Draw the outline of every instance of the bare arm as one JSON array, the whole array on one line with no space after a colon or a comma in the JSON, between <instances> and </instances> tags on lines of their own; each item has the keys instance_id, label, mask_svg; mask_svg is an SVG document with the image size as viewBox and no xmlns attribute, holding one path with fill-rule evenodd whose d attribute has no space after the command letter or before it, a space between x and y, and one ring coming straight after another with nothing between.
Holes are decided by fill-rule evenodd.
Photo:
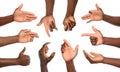
<instances>
[{"instance_id":1,"label":"bare arm","mask_svg":"<svg viewBox=\"0 0 120 72\"><path fill-rule=\"evenodd\" d=\"M20 65L24 66L29 65L30 60L29 56L25 55L24 56L25 49L25 47L20 53L18 57L19 58L0 58L0 67L2 67L14 65Z\"/></svg>"},{"instance_id":2,"label":"bare arm","mask_svg":"<svg viewBox=\"0 0 120 72\"><path fill-rule=\"evenodd\" d=\"M51 42L46 42L48 43L45 43L41 49L40 49L38 53L39 53L40 64L41 68L41 72L48 72L47 64L52 60L55 54L55 52L54 52L49 56L46 55L47 51L48 53L48 49L47 45Z\"/></svg>"},{"instance_id":3,"label":"bare arm","mask_svg":"<svg viewBox=\"0 0 120 72\"><path fill-rule=\"evenodd\" d=\"M78 0L68 0L68 4L67 8L66 17L70 16L74 16L74 13L76 6Z\"/></svg>"},{"instance_id":4,"label":"bare arm","mask_svg":"<svg viewBox=\"0 0 120 72\"><path fill-rule=\"evenodd\" d=\"M109 45L113 46L120 47L120 38L113 38L103 37L103 44Z\"/></svg>"},{"instance_id":5,"label":"bare arm","mask_svg":"<svg viewBox=\"0 0 120 72\"><path fill-rule=\"evenodd\" d=\"M70 44L67 40L64 40L64 43L63 43L61 48L62 56L66 64L67 70L67 72L76 72L76 71L73 60L75 60L73 59L77 56L78 50L78 44L75 48L75 50L73 50Z\"/></svg>"},{"instance_id":6,"label":"bare arm","mask_svg":"<svg viewBox=\"0 0 120 72\"><path fill-rule=\"evenodd\" d=\"M12 15L8 15L10 16L0 17L0 26L10 23L13 21L14 21L14 16Z\"/></svg>"},{"instance_id":7,"label":"bare arm","mask_svg":"<svg viewBox=\"0 0 120 72\"><path fill-rule=\"evenodd\" d=\"M63 22L64 26L64 30L67 31L71 31L74 26L76 25L76 22L74 17L74 13L76 6L78 0L68 0L67 10L66 15Z\"/></svg>"},{"instance_id":8,"label":"bare arm","mask_svg":"<svg viewBox=\"0 0 120 72\"><path fill-rule=\"evenodd\" d=\"M118 26L120 26L120 17L115 17L107 15L104 14L103 16L103 20L112 24Z\"/></svg>"},{"instance_id":9,"label":"bare arm","mask_svg":"<svg viewBox=\"0 0 120 72\"><path fill-rule=\"evenodd\" d=\"M14 43L17 43L18 41L18 36L12 36L8 37L0 37L0 47L6 45Z\"/></svg>"},{"instance_id":10,"label":"bare arm","mask_svg":"<svg viewBox=\"0 0 120 72\"><path fill-rule=\"evenodd\" d=\"M46 16L53 15L54 2L54 0L45 0L46 4Z\"/></svg>"},{"instance_id":11,"label":"bare arm","mask_svg":"<svg viewBox=\"0 0 120 72\"><path fill-rule=\"evenodd\" d=\"M66 61L67 72L76 72L73 60L69 61Z\"/></svg>"},{"instance_id":12,"label":"bare arm","mask_svg":"<svg viewBox=\"0 0 120 72\"><path fill-rule=\"evenodd\" d=\"M112 65L118 67L120 67L120 59L114 58L109 58L105 57L103 61L104 64L107 64Z\"/></svg>"},{"instance_id":13,"label":"bare arm","mask_svg":"<svg viewBox=\"0 0 120 72\"><path fill-rule=\"evenodd\" d=\"M19 42L21 43L32 42L35 36L37 39L39 37L37 33L31 32L30 30L26 29L25 30L21 30L18 35L6 37L0 37L0 47L6 45L14 43L18 43Z\"/></svg>"},{"instance_id":14,"label":"bare arm","mask_svg":"<svg viewBox=\"0 0 120 72\"><path fill-rule=\"evenodd\" d=\"M90 54L89 54L85 51L83 51L84 54L86 58L91 64L102 63L112 65L118 67L120 67L120 59L116 58L111 58L105 57L102 55L94 52L90 52Z\"/></svg>"}]
</instances>

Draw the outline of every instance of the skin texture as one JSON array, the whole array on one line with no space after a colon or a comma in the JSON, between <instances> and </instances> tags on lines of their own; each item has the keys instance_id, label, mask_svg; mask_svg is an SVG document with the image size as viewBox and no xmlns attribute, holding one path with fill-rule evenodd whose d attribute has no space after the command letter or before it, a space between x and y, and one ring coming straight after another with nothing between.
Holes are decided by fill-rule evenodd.
<instances>
[{"instance_id":1,"label":"skin texture","mask_svg":"<svg viewBox=\"0 0 120 72\"><path fill-rule=\"evenodd\" d=\"M98 9L94 10L90 10L89 12L90 13L83 16L82 17L83 20L88 20L88 19L90 20L86 22L89 23L92 21L98 21L103 20L113 25L120 26L120 17L116 17L107 15L103 13L102 9L96 4L96 8Z\"/></svg>"},{"instance_id":2,"label":"skin texture","mask_svg":"<svg viewBox=\"0 0 120 72\"><path fill-rule=\"evenodd\" d=\"M64 40L64 43L63 43L61 48L62 56L66 64L67 70L67 72L76 72L76 68L75 70L73 59L77 56L78 52L78 44L75 48L75 50L73 50L70 44L67 40Z\"/></svg>"},{"instance_id":3,"label":"skin texture","mask_svg":"<svg viewBox=\"0 0 120 72\"><path fill-rule=\"evenodd\" d=\"M34 14L30 12L24 11L21 10L23 6L23 4L22 4L17 8L16 8L13 14L8 16L2 17L0 17L0 26L7 24L14 21L19 22L30 22L36 19L37 18Z\"/></svg>"},{"instance_id":4,"label":"skin texture","mask_svg":"<svg viewBox=\"0 0 120 72\"><path fill-rule=\"evenodd\" d=\"M30 59L28 55L24 55L25 49L25 47L20 53L18 57L19 58L0 58L0 67L4 67L14 65L18 65L25 66L29 65L30 61Z\"/></svg>"},{"instance_id":5,"label":"skin texture","mask_svg":"<svg viewBox=\"0 0 120 72\"><path fill-rule=\"evenodd\" d=\"M45 30L48 36L50 37L49 31L53 32L53 28L54 29L58 30L56 26L54 17L53 16L53 12L54 4L54 0L45 0L46 4L46 16L43 17L37 25L37 26L41 26L39 25L44 24Z\"/></svg>"},{"instance_id":6,"label":"skin texture","mask_svg":"<svg viewBox=\"0 0 120 72\"><path fill-rule=\"evenodd\" d=\"M92 27L92 28L95 33L85 33L81 35L84 36L90 36L90 40L92 45L101 45L102 44L109 45L117 47L120 47L120 38L115 38L103 37L102 33L94 27Z\"/></svg>"},{"instance_id":7,"label":"skin texture","mask_svg":"<svg viewBox=\"0 0 120 72\"><path fill-rule=\"evenodd\" d=\"M40 49L38 53L39 53L40 63L41 68L41 72L48 72L47 64L52 60L55 55L55 52L51 53L51 55L49 56L45 55L48 53L48 49L47 45L51 43L50 42L46 42L48 43L45 43L41 49Z\"/></svg>"},{"instance_id":8,"label":"skin texture","mask_svg":"<svg viewBox=\"0 0 120 72\"><path fill-rule=\"evenodd\" d=\"M75 18L74 17L74 13L76 6L76 5L78 1L79 0L68 0L67 10L66 15L63 22L65 32L66 31L71 31L72 29L76 24Z\"/></svg>"},{"instance_id":9,"label":"skin texture","mask_svg":"<svg viewBox=\"0 0 120 72\"><path fill-rule=\"evenodd\" d=\"M103 55L94 52L90 52L90 54L87 53L84 49L83 52L86 58L90 63L95 64L97 63L109 64L109 65L112 65L116 67L120 67L120 59L117 58L108 58L108 57L104 57ZM91 55L90 55L91 54Z\"/></svg>"},{"instance_id":10,"label":"skin texture","mask_svg":"<svg viewBox=\"0 0 120 72\"><path fill-rule=\"evenodd\" d=\"M18 35L6 37L0 37L0 47L3 46L10 44L17 43L21 43L32 42L35 37L38 38L39 37L37 33L31 32L30 30L26 29L25 30L21 30Z\"/></svg>"}]
</instances>

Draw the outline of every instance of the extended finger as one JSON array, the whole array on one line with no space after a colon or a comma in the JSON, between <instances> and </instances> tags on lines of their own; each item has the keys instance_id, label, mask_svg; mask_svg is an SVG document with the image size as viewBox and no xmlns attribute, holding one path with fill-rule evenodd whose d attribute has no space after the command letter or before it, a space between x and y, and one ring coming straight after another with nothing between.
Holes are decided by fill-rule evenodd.
<instances>
[{"instance_id":1,"label":"extended finger","mask_svg":"<svg viewBox=\"0 0 120 72\"><path fill-rule=\"evenodd\" d=\"M84 20L89 19L91 14L87 14L83 16L82 15L82 20Z\"/></svg>"},{"instance_id":2,"label":"extended finger","mask_svg":"<svg viewBox=\"0 0 120 72\"><path fill-rule=\"evenodd\" d=\"M20 52L20 56L23 55L26 49L24 46L24 49Z\"/></svg>"},{"instance_id":3,"label":"extended finger","mask_svg":"<svg viewBox=\"0 0 120 72\"><path fill-rule=\"evenodd\" d=\"M87 23L89 23L93 21L94 20L91 20L87 21Z\"/></svg>"},{"instance_id":4,"label":"extended finger","mask_svg":"<svg viewBox=\"0 0 120 72\"><path fill-rule=\"evenodd\" d=\"M71 46L69 42L65 39L64 38L64 42L66 46L64 47L68 46Z\"/></svg>"},{"instance_id":5,"label":"extended finger","mask_svg":"<svg viewBox=\"0 0 120 72\"><path fill-rule=\"evenodd\" d=\"M94 32L99 32L99 30L97 30L93 25L92 28Z\"/></svg>"},{"instance_id":6,"label":"extended finger","mask_svg":"<svg viewBox=\"0 0 120 72\"><path fill-rule=\"evenodd\" d=\"M79 45L76 46L74 52L75 50L76 56L78 53Z\"/></svg>"},{"instance_id":7,"label":"extended finger","mask_svg":"<svg viewBox=\"0 0 120 72\"><path fill-rule=\"evenodd\" d=\"M90 56L84 49L83 52L85 56L88 60L91 64L92 62L92 56Z\"/></svg>"},{"instance_id":8,"label":"extended finger","mask_svg":"<svg viewBox=\"0 0 120 72\"><path fill-rule=\"evenodd\" d=\"M94 52L90 52L91 55L95 56L99 55L98 54Z\"/></svg>"},{"instance_id":9,"label":"extended finger","mask_svg":"<svg viewBox=\"0 0 120 72\"><path fill-rule=\"evenodd\" d=\"M44 24L45 30L48 36L50 37L49 30L50 29L46 26L45 25L47 24Z\"/></svg>"},{"instance_id":10,"label":"extended finger","mask_svg":"<svg viewBox=\"0 0 120 72\"><path fill-rule=\"evenodd\" d=\"M53 52L50 56L49 58L48 56L48 61L47 62L51 61L55 55L55 52Z\"/></svg>"},{"instance_id":11,"label":"extended finger","mask_svg":"<svg viewBox=\"0 0 120 72\"><path fill-rule=\"evenodd\" d=\"M94 34L92 33L85 33L81 34L81 36L94 36Z\"/></svg>"}]
</instances>

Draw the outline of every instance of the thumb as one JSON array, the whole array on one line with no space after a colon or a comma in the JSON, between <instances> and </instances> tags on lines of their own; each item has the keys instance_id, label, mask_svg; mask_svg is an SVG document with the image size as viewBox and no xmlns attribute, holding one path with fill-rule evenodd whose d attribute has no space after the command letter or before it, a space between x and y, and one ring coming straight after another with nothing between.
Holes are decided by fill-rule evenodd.
<instances>
[{"instance_id":1,"label":"thumb","mask_svg":"<svg viewBox=\"0 0 120 72\"><path fill-rule=\"evenodd\" d=\"M39 26L42 24L42 20L36 25Z\"/></svg>"},{"instance_id":2,"label":"thumb","mask_svg":"<svg viewBox=\"0 0 120 72\"><path fill-rule=\"evenodd\" d=\"M78 44L75 48L75 51L76 55L77 55L79 47L79 46Z\"/></svg>"},{"instance_id":3,"label":"thumb","mask_svg":"<svg viewBox=\"0 0 120 72\"><path fill-rule=\"evenodd\" d=\"M96 6L97 10L101 9L100 8L97 3Z\"/></svg>"},{"instance_id":4,"label":"thumb","mask_svg":"<svg viewBox=\"0 0 120 72\"><path fill-rule=\"evenodd\" d=\"M23 6L23 4L21 4L17 9L21 10Z\"/></svg>"},{"instance_id":5,"label":"thumb","mask_svg":"<svg viewBox=\"0 0 120 72\"><path fill-rule=\"evenodd\" d=\"M20 56L23 55L26 49L24 46L24 49L20 52Z\"/></svg>"},{"instance_id":6,"label":"thumb","mask_svg":"<svg viewBox=\"0 0 120 72\"><path fill-rule=\"evenodd\" d=\"M93 25L92 28L94 32L98 32L98 31Z\"/></svg>"}]
</instances>

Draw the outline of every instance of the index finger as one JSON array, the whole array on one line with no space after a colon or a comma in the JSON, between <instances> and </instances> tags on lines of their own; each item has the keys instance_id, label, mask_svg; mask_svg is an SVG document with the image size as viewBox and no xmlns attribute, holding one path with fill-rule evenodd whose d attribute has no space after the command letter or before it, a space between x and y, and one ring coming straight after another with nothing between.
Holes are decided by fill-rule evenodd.
<instances>
[{"instance_id":1,"label":"index finger","mask_svg":"<svg viewBox=\"0 0 120 72\"><path fill-rule=\"evenodd\" d=\"M84 20L89 19L90 18L90 14L87 14L81 17L83 21Z\"/></svg>"},{"instance_id":2,"label":"index finger","mask_svg":"<svg viewBox=\"0 0 120 72\"><path fill-rule=\"evenodd\" d=\"M81 36L93 36L93 33L83 33L85 34L81 34Z\"/></svg>"}]
</instances>

